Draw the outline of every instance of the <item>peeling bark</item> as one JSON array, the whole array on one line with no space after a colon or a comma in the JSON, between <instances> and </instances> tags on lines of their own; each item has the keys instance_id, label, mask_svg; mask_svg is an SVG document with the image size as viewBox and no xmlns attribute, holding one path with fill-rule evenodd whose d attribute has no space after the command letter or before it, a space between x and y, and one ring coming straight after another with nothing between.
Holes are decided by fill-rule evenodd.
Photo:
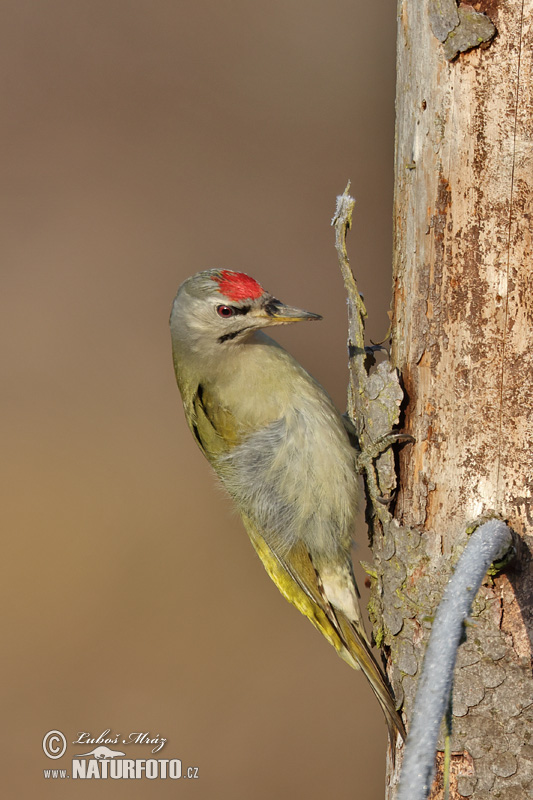
<instances>
[{"instance_id":1,"label":"peeling bark","mask_svg":"<svg viewBox=\"0 0 533 800\"><path fill-rule=\"evenodd\" d=\"M430 26L429 2L399 1L393 329L393 362L402 375L407 399L404 429L417 438L399 454L400 486L392 526L374 541L378 578L373 600L373 615L380 639L391 648L391 679L409 715L432 615L464 543L469 522L494 514L506 520L521 537L522 550L513 567L504 575L486 581L475 602L473 620L459 654L454 693L452 798L517 798L533 796L533 682L530 663L533 628L533 508L533 349L530 344L533 328L533 0L472 3L475 10L489 15L499 32L487 49L475 48L449 63ZM432 797L440 797L438 779Z\"/></svg>"}]
</instances>

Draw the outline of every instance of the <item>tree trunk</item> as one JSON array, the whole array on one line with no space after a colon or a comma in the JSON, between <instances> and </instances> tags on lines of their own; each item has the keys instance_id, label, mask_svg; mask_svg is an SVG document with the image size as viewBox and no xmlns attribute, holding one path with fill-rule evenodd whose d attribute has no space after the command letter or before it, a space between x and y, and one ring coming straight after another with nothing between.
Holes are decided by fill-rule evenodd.
<instances>
[{"instance_id":1,"label":"tree trunk","mask_svg":"<svg viewBox=\"0 0 533 800\"><path fill-rule=\"evenodd\" d=\"M399 0L393 328L393 361L402 375L406 396L404 430L414 434L417 443L404 447L399 458L399 489L391 533L376 542L383 638L391 649L391 677L409 716L434 611L473 522L494 514L508 521L524 543L514 564L507 572L485 582L474 605L473 619L459 653L454 687L451 798L533 798L533 683L531 671L531 640L533 629L532 509L533 475L533 266L532 257L533 160L533 0L480 0L474 8L488 15L497 29L496 38L449 61L465 24L476 41L490 34L474 35L488 20L444 1ZM441 797L438 775L432 797Z\"/></svg>"}]
</instances>

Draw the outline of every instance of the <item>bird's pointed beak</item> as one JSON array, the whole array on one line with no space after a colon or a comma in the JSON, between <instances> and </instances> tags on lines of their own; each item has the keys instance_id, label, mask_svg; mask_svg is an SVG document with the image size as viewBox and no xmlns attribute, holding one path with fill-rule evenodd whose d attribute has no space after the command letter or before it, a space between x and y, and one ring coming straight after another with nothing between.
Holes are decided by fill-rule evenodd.
<instances>
[{"instance_id":1,"label":"bird's pointed beak","mask_svg":"<svg viewBox=\"0 0 533 800\"><path fill-rule=\"evenodd\" d=\"M262 315L271 324L285 324L307 320L321 320L322 316L314 313L286 305L274 298L272 298L263 306Z\"/></svg>"}]
</instances>

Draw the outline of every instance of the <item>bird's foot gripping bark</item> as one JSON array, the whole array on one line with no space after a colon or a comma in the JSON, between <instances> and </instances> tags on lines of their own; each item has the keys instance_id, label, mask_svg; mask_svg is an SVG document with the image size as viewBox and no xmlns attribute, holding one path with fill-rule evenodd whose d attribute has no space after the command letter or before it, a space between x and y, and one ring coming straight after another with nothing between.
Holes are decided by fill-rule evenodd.
<instances>
[{"instance_id":1,"label":"bird's foot gripping bark","mask_svg":"<svg viewBox=\"0 0 533 800\"><path fill-rule=\"evenodd\" d=\"M374 461L392 445L398 442L415 442L415 438L411 434L395 431L389 431L389 432L381 436L374 442L367 446L364 455L368 458Z\"/></svg>"},{"instance_id":2,"label":"bird's foot gripping bark","mask_svg":"<svg viewBox=\"0 0 533 800\"><path fill-rule=\"evenodd\" d=\"M376 503L386 506L392 502L395 493L394 491L384 494L380 490L377 478L375 465L380 456L394 444L400 442L415 442L414 438L411 434L395 431L391 431L379 437L376 441L370 442L358 454L356 458L356 466L359 472L364 475L365 480L370 499L373 505Z\"/></svg>"}]
</instances>

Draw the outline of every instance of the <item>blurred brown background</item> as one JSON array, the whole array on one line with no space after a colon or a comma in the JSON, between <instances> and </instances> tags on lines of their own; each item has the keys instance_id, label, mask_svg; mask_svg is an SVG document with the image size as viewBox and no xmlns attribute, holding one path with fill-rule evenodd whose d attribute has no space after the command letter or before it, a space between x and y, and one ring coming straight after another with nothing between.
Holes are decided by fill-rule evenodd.
<instances>
[{"instance_id":1,"label":"blurred brown background","mask_svg":"<svg viewBox=\"0 0 533 800\"><path fill-rule=\"evenodd\" d=\"M324 315L323 323L279 331L279 337L344 406L346 379L345 300L329 225L336 197L350 177L358 203L349 248L369 310L369 335L376 340L386 335L390 284L395 7L336 0L185 2L181 0L17 0L2 3L2 172L3 526L2 789L5 798L134 798L177 796L188 798L381 798L386 735L381 713L363 677L346 667L317 632L277 594L186 427L171 365L168 314L177 286L190 274L213 265L247 271L281 299ZM45 732L59 728L71 742L80 730L96 735L109 727L113 733L146 732L169 739L159 756L200 767L198 781L45 781L43 768L69 767L71 756L92 748L69 745L65 758L51 762L40 747ZM129 748L129 758L151 757L146 744Z\"/></svg>"}]
</instances>

